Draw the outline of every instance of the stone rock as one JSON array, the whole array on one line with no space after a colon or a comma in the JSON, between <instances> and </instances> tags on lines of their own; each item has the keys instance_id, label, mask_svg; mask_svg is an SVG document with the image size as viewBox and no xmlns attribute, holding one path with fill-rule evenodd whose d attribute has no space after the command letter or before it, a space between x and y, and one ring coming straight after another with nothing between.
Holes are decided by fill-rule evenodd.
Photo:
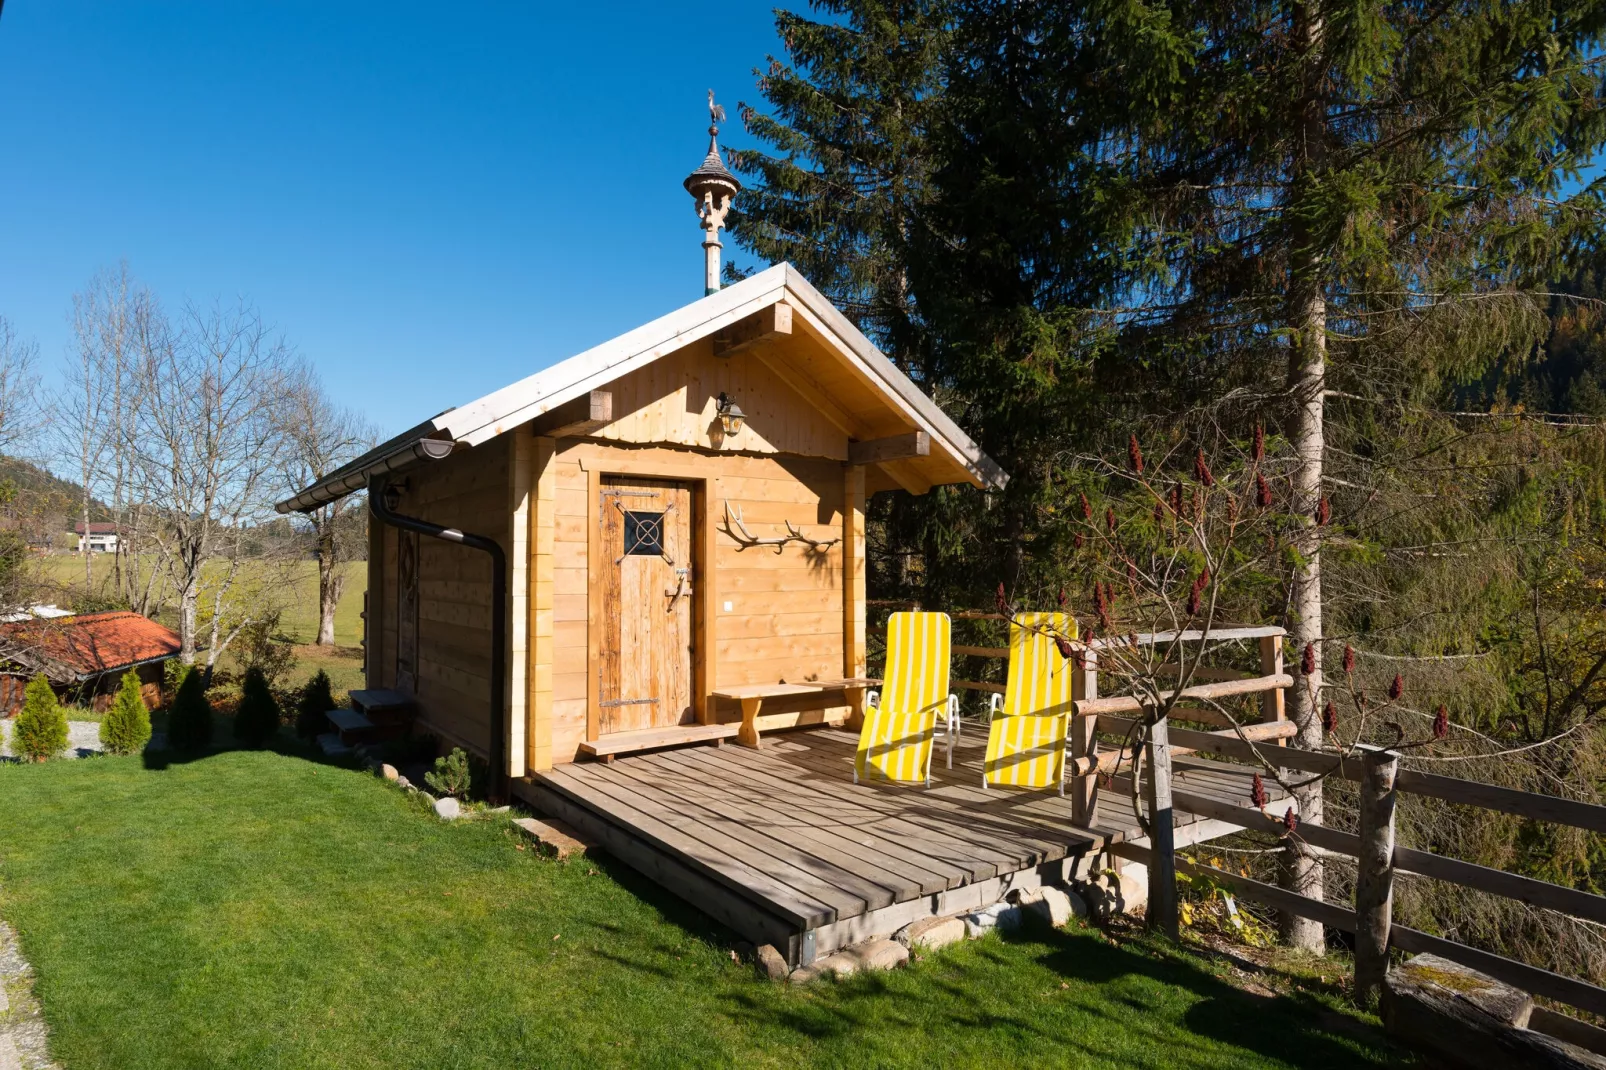
<instances>
[{"instance_id":1,"label":"stone rock","mask_svg":"<svg viewBox=\"0 0 1606 1070\"><path fill-rule=\"evenodd\" d=\"M438 816L447 820L454 820L461 816L461 806L456 798L448 796L434 800L434 809Z\"/></svg>"},{"instance_id":2,"label":"stone rock","mask_svg":"<svg viewBox=\"0 0 1606 1070\"><path fill-rule=\"evenodd\" d=\"M789 984L802 985L810 983L823 975L814 965L794 969L788 976Z\"/></svg>"},{"instance_id":3,"label":"stone rock","mask_svg":"<svg viewBox=\"0 0 1606 1070\"><path fill-rule=\"evenodd\" d=\"M860 963L857 955L844 951L839 951L833 954L817 960L812 964L812 968L820 975L833 975L839 978L849 977L860 969Z\"/></svg>"},{"instance_id":4,"label":"stone rock","mask_svg":"<svg viewBox=\"0 0 1606 1070\"><path fill-rule=\"evenodd\" d=\"M6 1014L9 1009L9 999L5 991L3 983L0 983L0 1015Z\"/></svg>"},{"instance_id":5,"label":"stone rock","mask_svg":"<svg viewBox=\"0 0 1606 1070\"><path fill-rule=\"evenodd\" d=\"M1021 907L1004 901L1000 901L980 910L962 916L968 937L974 939L995 928L1009 930L1019 928L1025 918Z\"/></svg>"},{"instance_id":6,"label":"stone rock","mask_svg":"<svg viewBox=\"0 0 1606 1070\"><path fill-rule=\"evenodd\" d=\"M773 945L766 944L758 947L754 955L755 971L760 978L776 981L788 978L790 971L785 959Z\"/></svg>"},{"instance_id":7,"label":"stone rock","mask_svg":"<svg viewBox=\"0 0 1606 1070\"><path fill-rule=\"evenodd\" d=\"M0 1032L0 1070L22 1070L21 1055L9 1032Z\"/></svg>"},{"instance_id":8,"label":"stone rock","mask_svg":"<svg viewBox=\"0 0 1606 1070\"><path fill-rule=\"evenodd\" d=\"M398 781L401 779L398 771L395 766L388 764L380 764L379 771L381 776L388 781Z\"/></svg>"},{"instance_id":9,"label":"stone rock","mask_svg":"<svg viewBox=\"0 0 1606 1070\"><path fill-rule=\"evenodd\" d=\"M1087 906L1077 894L1051 886L1043 886L1035 897L1021 904L1027 915L1033 917L1054 928L1062 927L1073 918L1086 918Z\"/></svg>"},{"instance_id":10,"label":"stone rock","mask_svg":"<svg viewBox=\"0 0 1606 1070\"><path fill-rule=\"evenodd\" d=\"M936 950L963 940L966 936L966 925L961 917L933 917L914 922L900 930L894 938L901 944L911 949Z\"/></svg>"},{"instance_id":11,"label":"stone rock","mask_svg":"<svg viewBox=\"0 0 1606 1070\"><path fill-rule=\"evenodd\" d=\"M406 776L398 775L396 782L398 786L406 790L415 790L413 784Z\"/></svg>"},{"instance_id":12,"label":"stone rock","mask_svg":"<svg viewBox=\"0 0 1606 1070\"><path fill-rule=\"evenodd\" d=\"M890 939L877 939L845 949L837 954L849 956L855 960L857 970L886 970L898 968L906 964L909 958L909 949L902 944Z\"/></svg>"}]
</instances>

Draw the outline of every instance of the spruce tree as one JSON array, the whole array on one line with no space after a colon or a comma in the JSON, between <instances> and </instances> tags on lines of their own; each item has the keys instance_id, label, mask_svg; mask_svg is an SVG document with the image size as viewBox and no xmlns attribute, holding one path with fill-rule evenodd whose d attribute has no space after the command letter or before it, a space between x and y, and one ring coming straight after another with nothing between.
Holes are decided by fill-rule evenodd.
<instances>
[{"instance_id":1,"label":"spruce tree","mask_svg":"<svg viewBox=\"0 0 1606 1070\"><path fill-rule=\"evenodd\" d=\"M769 262L789 261L838 306L902 368L918 380L926 378L924 332L909 281L910 250L926 198L930 153L927 136L937 98L947 20L934 0L820 0L811 6L825 17L815 20L787 10L776 12L777 31L786 45L788 63L772 59L758 80L769 111L739 106L745 128L766 148L728 151L731 168L749 179L730 216L729 230L741 244Z\"/></svg>"},{"instance_id":2,"label":"spruce tree","mask_svg":"<svg viewBox=\"0 0 1606 1070\"><path fill-rule=\"evenodd\" d=\"M149 713L142 694L142 684L136 670L130 669L122 675L119 689L100 726L100 742L107 752L116 755L127 755L139 753L150 739L152 730Z\"/></svg>"},{"instance_id":3,"label":"spruce tree","mask_svg":"<svg viewBox=\"0 0 1606 1070\"><path fill-rule=\"evenodd\" d=\"M204 674L192 666L184 674L169 710L168 727L168 743L175 751L192 752L203 750L211 744L213 728L213 712L206 694Z\"/></svg>"},{"instance_id":4,"label":"spruce tree","mask_svg":"<svg viewBox=\"0 0 1606 1070\"><path fill-rule=\"evenodd\" d=\"M12 749L17 755L40 763L59 755L68 745L68 723L49 682L43 674L37 674L26 685L23 708L16 717L12 732Z\"/></svg>"},{"instance_id":5,"label":"spruce tree","mask_svg":"<svg viewBox=\"0 0 1606 1070\"><path fill-rule=\"evenodd\" d=\"M326 672L320 668L302 689L297 704L296 729L298 735L304 739L311 739L330 729L326 713L335 708L331 682Z\"/></svg>"},{"instance_id":6,"label":"spruce tree","mask_svg":"<svg viewBox=\"0 0 1606 1070\"><path fill-rule=\"evenodd\" d=\"M265 745L278 731L280 720L279 708L263 672L255 665L247 670L243 681L241 698L234 720L234 737L246 746L255 748Z\"/></svg>"}]
</instances>

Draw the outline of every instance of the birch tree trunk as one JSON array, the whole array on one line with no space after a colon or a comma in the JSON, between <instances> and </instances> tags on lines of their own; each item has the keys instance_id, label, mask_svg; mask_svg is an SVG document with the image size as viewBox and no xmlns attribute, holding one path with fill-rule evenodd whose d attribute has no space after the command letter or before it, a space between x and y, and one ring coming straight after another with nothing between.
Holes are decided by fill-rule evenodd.
<instances>
[{"instance_id":1,"label":"birch tree trunk","mask_svg":"<svg viewBox=\"0 0 1606 1070\"><path fill-rule=\"evenodd\" d=\"M1294 538L1297 559L1292 576L1289 633L1292 645L1294 685L1288 693L1288 714L1299 729L1295 745L1314 750L1324 742L1321 722L1323 601L1320 534L1315 518L1322 494L1325 449L1324 402L1327 349L1327 310L1323 280L1324 257L1307 225L1296 225L1292 235L1289 317L1293 332L1288 379L1295 407L1291 438L1296 456L1293 506L1303 525ZM1305 89L1291 170L1294 196L1299 196L1324 163L1325 124L1322 50L1324 27L1319 2L1311 0L1296 9L1295 34L1305 58ZM1291 837L1284 860L1284 883L1288 889L1315 899L1323 898L1323 865L1298 841ZM1323 927L1318 922L1284 913L1280 926L1285 942L1319 954L1325 946ZM1301 821L1320 824L1323 813L1323 792L1320 780L1294 790Z\"/></svg>"},{"instance_id":2,"label":"birch tree trunk","mask_svg":"<svg viewBox=\"0 0 1606 1070\"><path fill-rule=\"evenodd\" d=\"M335 536L332 522L327 528L319 533L318 544L319 592L320 619L316 641L318 645L331 646L335 645L335 613L342 591L344 578L337 569Z\"/></svg>"}]
</instances>

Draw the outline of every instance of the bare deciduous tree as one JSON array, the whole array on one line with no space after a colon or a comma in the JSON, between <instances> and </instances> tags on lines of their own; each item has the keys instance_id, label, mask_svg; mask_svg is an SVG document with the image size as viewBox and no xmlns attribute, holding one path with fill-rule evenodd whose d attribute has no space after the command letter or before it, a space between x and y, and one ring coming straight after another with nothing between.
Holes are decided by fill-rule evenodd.
<instances>
[{"instance_id":1,"label":"bare deciduous tree","mask_svg":"<svg viewBox=\"0 0 1606 1070\"><path fill-rule=\"evenodd\" d=\"M283 473L286 487L291 493L318 482L377 442L376 430L359 414L331 403L314 373L304 368L286 398L283 412L285 445ZM344 576L339 566L365 552L362 495L350 495L305 514L315 543L319 581L319 621L316 644L334 646L335 612L343 590Z\"/></svg>"},{"instance_id":2,"label":"bare deciduous tree","mask_svg":"<svg viewBox=\"0 0 1606 1070\"><path fill-rule=\"evenodd\" d=\"M219 305L207 310L188 305L176 326L157 314L149 316L142 332L137 376L141 401L134 413L129 455L139 500L145 504L141 534L177 595L181 661L194 665L198 651L199 611L204 589L210 617L206 664L209 670L252 615L234 610L247 550L257 551L254 528L272 517L270 483L283 464L284 438L282 408L296 366L285 344L273 336L255 311L242 305L229 308ZM252 591L252 600L263 606L261 591Z\"/></svg>"}]
</instances>

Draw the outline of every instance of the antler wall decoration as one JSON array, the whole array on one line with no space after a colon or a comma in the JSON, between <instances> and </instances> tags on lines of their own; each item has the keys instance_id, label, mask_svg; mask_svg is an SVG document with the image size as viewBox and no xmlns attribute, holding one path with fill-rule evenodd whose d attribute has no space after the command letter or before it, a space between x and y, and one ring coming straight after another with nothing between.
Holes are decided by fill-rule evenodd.
<instances>
[{"instance_id":1,"label":"antler wall decoration","mask_svg":"<svg viewBox=\"0 0 1606 1070\"><path fill-rule=\"evenodd\" d=\"M759 538L752 535L745 527L740 508L733 513L729 501L724 503L725 523L725 533L739 544L739 551L754 546L774 546L776 554L782 553L786 544L796 541L805 544L809 553L824 553L841 540L837 538L826 540L815 540L804 535L789 521L785 523L788 535L769 538Z\"/></svg>"}]
</instances>

